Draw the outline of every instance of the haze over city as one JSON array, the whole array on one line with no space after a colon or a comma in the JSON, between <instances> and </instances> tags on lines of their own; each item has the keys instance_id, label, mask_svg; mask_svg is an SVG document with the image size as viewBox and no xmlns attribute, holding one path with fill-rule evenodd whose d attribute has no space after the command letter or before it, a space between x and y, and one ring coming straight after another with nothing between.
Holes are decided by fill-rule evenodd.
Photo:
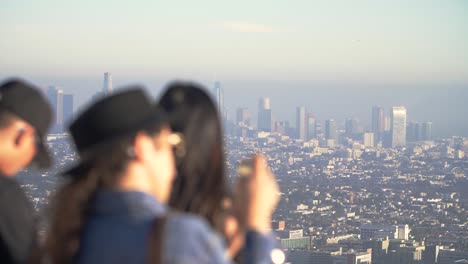
<instances>
[{"instance_id":1,"label":"haze over city","mask_svg":"<svg viewBox=\"0 0 468 264\"><path fill-rule=\"evenodd\" d=\"M102 72L113 72L114 88L135 83L144 84L156 96L166 83L175 79L195 80L211 89L215 80L219 80L224 88L228 117L233 120L236 107L247 107L255 120L258 98L264 96L271 97L274 118L293 121L296 106L303 105L320 120L334 118L340 122L349 117L358 118L366 127L370 127L370 110L373 105L382 105L386 110L395 105L405 105L408 109L408 120L434 122L434 136L468 135L468 109L463 99L468 97L468 23L466 15L468 4L462 1L297 1L293 2L241 1L226 3L211 1L157 3L150 1L125 2L105 1L81 1L75 4L58 1L2 1L0 11L1 56L0 65L0 79L15 76L23 77L45 88L53 85L75 95L75 109L86 102L102 87Z\"/></svg>"}]
</instances>

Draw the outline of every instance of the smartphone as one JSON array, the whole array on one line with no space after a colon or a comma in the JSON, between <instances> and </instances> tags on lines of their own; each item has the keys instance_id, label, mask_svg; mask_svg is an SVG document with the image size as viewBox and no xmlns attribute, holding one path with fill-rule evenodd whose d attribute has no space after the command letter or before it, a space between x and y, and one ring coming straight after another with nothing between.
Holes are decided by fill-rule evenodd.
<instances>
[{"instance_id":1,"label":"smartphone","mask_svg":"<svg viewBox=\"0 0 468 264\"><path fill-rule=\"evenodd\" d=\"M245 159L240 162L238 166L237 172L240 178L241 177L248 177L252 175L254 171L254 159L252 158L248 158L250 159Z\"/></svg>"}]
</instances>

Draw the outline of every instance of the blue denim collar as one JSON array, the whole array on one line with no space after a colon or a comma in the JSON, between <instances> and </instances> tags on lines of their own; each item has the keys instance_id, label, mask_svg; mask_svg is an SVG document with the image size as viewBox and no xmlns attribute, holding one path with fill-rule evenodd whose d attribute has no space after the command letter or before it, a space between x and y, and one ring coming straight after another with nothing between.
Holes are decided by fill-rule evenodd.
<instances>
[{"instance_id":1,"label":"blue denim collar","mask_svg":"<svg viewBox=\"0 0 468 264\"><path fill-rule=\"evenodd\" d=\"M97 192L90 209L90 214L100 215L104 215L127 216L132 218L147 217L155 217L153 216L161 215L167 211L167 206L164 205L152 196L143 192L134 191L106 190L102 189Z\"/></svg>"}]
</instances>

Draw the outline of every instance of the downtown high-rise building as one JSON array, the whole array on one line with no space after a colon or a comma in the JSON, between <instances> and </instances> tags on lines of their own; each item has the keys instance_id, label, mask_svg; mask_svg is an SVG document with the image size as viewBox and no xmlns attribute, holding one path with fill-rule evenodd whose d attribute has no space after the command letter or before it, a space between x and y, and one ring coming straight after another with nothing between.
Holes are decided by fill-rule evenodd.
<instances>
[{"instance_id":1,"label":"downtown high-rise building","mask_svg":"<svg viewBox=\"0 0 468 264\"><path fill-rule=\"evenodd\" d=\"M424 141L428 141L432 140L432 122L425 122L422 124L421 135L421 139Z\"/></svg>"},{"instance_id":2,"label":"downtown high-rise building","mask_svg":"<svg viewBox=\"0 0 468 264\"><path fill-rule=\"evenodd\" d=\"M250 126L250 116L247 108L238 108L236 112L236 125L246 127Z\"/></svg>"},{"instance_id":3,"label":"downtown high-rise building","mask_svg":"<svg viewBox=\"0 0 468 264\"><path fill-rule=\"evenodd\" d=\"M316 120L315 116L311 113L307 113L306 118L307 137L307 140L309 140L313 139L317 137L317 129Z\"/></svg>"},{"instance_id":4,"label":"downtown high-rise building","mask_svg":"<svg viewBox=\"0 0 468 264\"><path fill-rule=\"evenodd\" d=\"M65 126L71 119L73 115L73 95L64 93L63 89L54 86L50 86L47 91L47 97L54 111L54 117L51 131L54 133L61 133L65 131Z\"/></svg>"},{"instance_id":5,"label":"downtown high-rise building","mask_svg":"<svg viewBox=\"0 0 468 264\"><path fill-rule=\"evenodd\" d=\"M104 95L111 94L113 92L112 79L112 74L109 72L105 72L104 75L103 87L102 91Z\"/></svg>"},{"instance_id":6,"label":"downtown high-rise building","mask_svg":"<svg viewBox=\"0 0 468 264\"><path fill-rule=\"evenodd\" d=\"M64 94L63 97L63 120L65 125L69 123L70 123L73 118L74 100L74 98L72 94Z\"/></svg>"},{"instance_id":7,"label":"downtown high-rise building","mask_svg":"<svg viewBox=\"0 0 468 264\"><path fill-rule=\"evenodd\" d=\"M363 145L366 147L374 147L375 145L375 137L373 132L367 132L362 134L363 140Z\"/></svg>"},{"instance_id":8,"label":"downtown high-rise building","mask_svg":"<svg viewBox=\"0 0 468 264\"><path fill-rule=\"evenodd\" d=\"M226 111L224 101L224 92L220 82L219 81L215 81L213 91L214 97L218 108L219 114L222 120L225 120L226 118Z\"/></svg>"},{"instance_id":9,"label":"downtown high-rise building","mask_svg":"<svg viewBox=\"0 0 468 264\"><path fill-rule=\"evenodd\" d=\"M348 136L352 136L354 135L362 132L359 123L358 119L354 118L346 118L345 121L345 134Z\"/></svg>"},{"instance_id":10,"label":"downtown high-rise building","mask_svg":"<svg viewBox=\"0 0 468 264\"><path fill-rule=\"evenodd\" d=\"M259 99L258 110L258 120L257 125L258 131L271 132L272 130L272 114L271 110L270 99L266 97L265 98L261 98Z\"/></svg>"},{"instance_id":11,"label":"downtown high-rise building","mask_svg":"<svg viewBox=\"0 0 468 264\"><path fill-rule=\"evenodd\" d=\"M297 136L296 134L297 139L304 140L304 142L307 138L307 134L306 117L306 110L304 106L301 106L296 108L296 130Z\"/></svg>"},{"instance_id":12,"label":"downtown high-rise building","mask_svg":"<svg viewBox=\"0 0 468 264\"><path fill-rule=\"evenodd\" d=\"M421 139L421 127L419 123L415 122L409 122L407 126L406 138L408 142L413 142L420 141Z\"/></svg>"},{"instance_id":13,"label":"downtown high-rise building","mask_svg":"<svg viewBox=\"0 0 468 264\"><path fill-rule=\"evenodd\" d=\"M338 138L337 133L337 128L336 123L334 119L329 119L325 121L325 138L328 140L333 140L336 142Z\"/></svg>"},{"instance_id":14,"label":"downtown high-rise building","mask_svg":"<svg viewBox=\"0 0 468 264\"><path fill-rule=\"evenodd\" d=\"M374 133L374 137L376 141L378 141L382 140L383 133L385 130L385 119L384 108L379 106L374 106L372 109L372 132Z\"/></svg>"},{"instance_id":15,"label":"downtown high-rise building","mask_svg":"<svg viewBox=\"0 0 468 264\"><path fill-rule=\"evenodd\" d=\"M47 91L47 96L50 103L52 107L54 112L54 116L51 131L54 133L60 133L62 129L63 125L63 90L54 86L50 86Z\"/></svg>"},{"instance_id":16,"label":"downtown high-rise building","mask_svg":"<svg viewBox=\"0 0 468 264\"><path fill-rule=\"evenodd\" d=\"M395 106L397 107L392 107L391 116L391 145L392 147L396 147L405 146L406 144L406 127L407 111L405 107L401 106Z\"/></svg>"},{"instance_id":17,"label":"downtown high-rise building","mask_svg":"<svg viewBox=\"0 0 468 264\"><path fill-rule=\"evenodd\" d=\"M288 125L286 121L275 121L274 124L274 132L276 132L282 135L287 135L288 129Z\"/></svg>"}]
</instances>

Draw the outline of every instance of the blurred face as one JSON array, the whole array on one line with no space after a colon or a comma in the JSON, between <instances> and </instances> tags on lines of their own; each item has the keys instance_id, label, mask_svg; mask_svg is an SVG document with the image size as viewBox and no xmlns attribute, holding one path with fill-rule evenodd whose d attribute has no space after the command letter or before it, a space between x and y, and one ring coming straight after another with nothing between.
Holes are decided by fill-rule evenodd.
<instances>
[{"instance_id":1,"label":"blurred face","mask_svg":"<svg viewBox=\"0 0 468 264\"><path fill-rule=\"evenodd\" d=\"M5 144L3 150L6 155L2 159L4 160L4 164L2 167L3 173L7 175L13 175L17 173L22 170L30 164L36 154L35 131L31 126L23 122L14 122L8 129L4 139L7 140L7 144Z\"/></svg>"},{"instance_id":2,"label":"blurred face","mask_svg":"<svg viewBox=\"0 0 468 264\"><path fill-rule=\"evenodd\" d=\"M153 137L153 149L151 155L151 157L148 162L148 165L152 173L154 181L154 191L157 196L161 201L165 203L168 201L171 191L172 183L174 179L176 171L173 150L173 146L170 142L170 138L172 134L170 129L164 127L160 133Z\"/></svg>"}]
</instances>

